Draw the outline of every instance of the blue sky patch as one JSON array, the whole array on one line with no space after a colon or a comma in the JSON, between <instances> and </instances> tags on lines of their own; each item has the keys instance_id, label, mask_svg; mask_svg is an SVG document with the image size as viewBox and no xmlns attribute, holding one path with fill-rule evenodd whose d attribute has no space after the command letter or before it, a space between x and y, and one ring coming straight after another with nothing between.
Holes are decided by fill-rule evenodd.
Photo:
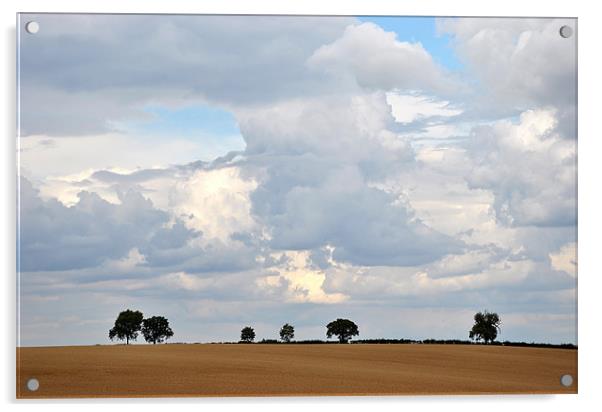
<instances>
[{"instance_id":1,"label":"blue sky patch","mask_svg":"<svg viewBox=\"0 0 602 412\"><path fill-rule=\"evenodd\" d=\"M451 71L456 71L462 69L463 65L458 59L451 45L451 35L437 33L436 22L436 17L371 17L357 17L361 22L371 22L378 25L386 31L395 32L399 41L416 42L420 42L423 46L439 64Z\"/></svg>"}]
</instances>

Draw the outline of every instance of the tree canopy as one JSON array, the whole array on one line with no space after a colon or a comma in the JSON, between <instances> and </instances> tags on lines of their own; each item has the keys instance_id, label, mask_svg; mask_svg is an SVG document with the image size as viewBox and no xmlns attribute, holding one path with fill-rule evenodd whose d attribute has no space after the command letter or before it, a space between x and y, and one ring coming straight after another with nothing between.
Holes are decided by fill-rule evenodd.
<instances>
[{"instance_id":1,"label":"tree canopy","mask_svg":"<svg viewBox=\"0 0 602 412\"><path fill-rule=\"evenodd\" d=\"M241 341L247 343L251 343L255 338L255 332L253 328L248 326L244 327L241 331Z\"/></svg>"},{"instance_id":2,"label":"tree canopy","mask_svg":"<svg viewBox=\"0 0 602 412\"><path fill-rule=\"evenodd\" d=\"M173 332L169 325L169 321L165 317L159 316L154 316L143 320L142 327L142 333L146 341L153 344L160 343L168 339L173 336Z\"/></svg>"},{"instance_id":3,"label":"tree canopy","mask_svg":"<svg viewBox=\"0 0 602 412\"><path fill-rule=\"evenodd\" d=\"M469 332L469 338L477 341L483 340L486 344L495 341L500 330L501 320L497 313L491 313L487 311L479 312L474 315L474 320L475 322L472 328Z\"/></svg>"},{"instance_id":4,"label":"tree canopy","mask_svg":"<svg viewBox=\"0 0 602 412\"><path fill-rule=\"evenodd\" d=\"M294 337L294 327L287 323L282 326L282 327L280 331L280 337L283 342L290 342Z\"/></svg>"},{"instance_id":5,"label":"tree canopy","mask_svg":"<svg viewBox=\"0 0 602 412\"><path fill-rule=\"evenodd\" d=\"M113 327L109 331L109 338L112 340L116 338L119 340L125 340L128 345L130 340L136 340L138 333L141 329L143 318L143 314L139 311L133 311L129 309L121 312L118 316Z\"/></svg>"},{"instance_id":6,"label":"tree canopy","mask_svg":"<svg viewBox=\"0 0 602 412\"><path fill-rule=\"evenodd\" d=\"M359 335L359 330L357 325L351 320L338 318L334 321L330 322L327 326L327 338L331 338L333 336L338 336L339 342L342 343L347 343L349 339L353 336Z\"/></svg>"}]
</instances>

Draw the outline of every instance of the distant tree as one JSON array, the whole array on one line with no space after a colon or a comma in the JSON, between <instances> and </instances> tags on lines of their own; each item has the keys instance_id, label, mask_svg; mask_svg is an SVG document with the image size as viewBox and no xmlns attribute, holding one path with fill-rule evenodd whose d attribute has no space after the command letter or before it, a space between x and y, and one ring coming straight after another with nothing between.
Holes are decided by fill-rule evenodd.
<instances>
[{"instance_id":1,"label":"distant tree","mask_svg":"<svg viewBox=\"0 0 602 412\"><path fill-rule=\"evenodd\" d=\"M109 330L109 337L112 341L115 337L119 340L125 340L128 345L130 340L136 340L138 333L141 329L143 318L143 314L139 311L133 311L128 309L128 310L122 312L118 315L113 328Z\"/></svg>"},{"instance_id":2,"label":"distant tree","mask_svg":"<svg viewBox=\"0 0 602 412\"><path fill-rule=\"evenodd\" d=\"M281 340L288 343L289 342L294 338L294 327L287 323L282 326L282 327L280 331L280 336Z\"/></svg>"},{"instance_id":3,"label":"distant tree","mask_svg":"<svg viewBox=\"0 0 602 412\"><path fill-rule=\"evenodd\" d=\"M168 339L173 336L173 332L169 325L168 321L165 317L159 316L154 316L143 320L142 327L142 333L146 341L153 344L160 343Z\"/></svg>"},{"instance_id":4,"label":"distant tree","mask_svg":"<svg viewBox=\"0 0 602 412\"><path fill-rule=\"evenodd\" d=\"M491 313L487 311L479 312L474 315L474 319L475 323L469 333L469 338L477 341L483 340L486 344L495 341L500 330L501 320L497 313Z\"/></svg>"},{"instance_id":5,"label":"distant tree","mask_svg":"<svg viewBox=\"0 0 602 412\"><path fill-rule=\"evenodd\" d=\"M255 338L255 333L254 329L248 326L244 327L241 331L241 341L247 343L251 343Z\"/></svg>"},{"instance_id":6,"label":"distant tree","mask_svg":"<svg viewBox=\"0 0 602 412\"><path fill-rule=\"evenodd\" d=\"M333 335L338 337L340 343L347 343L349 339L353 336L359 335L358 327L353 321L346 319L340 319L330 322L327 326L327 338L331 338Z\"/></svg>"}]
</instances>

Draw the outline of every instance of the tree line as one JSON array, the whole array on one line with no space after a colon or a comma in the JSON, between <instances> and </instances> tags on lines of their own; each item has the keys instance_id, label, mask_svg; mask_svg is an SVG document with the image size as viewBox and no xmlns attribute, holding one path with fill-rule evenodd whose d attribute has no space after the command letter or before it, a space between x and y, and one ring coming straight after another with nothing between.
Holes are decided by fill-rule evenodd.
<instances>
[{"instance_id":1,"label":"tree line","mask_svg":"<svg viewBox=\"0 0 602 412\"><path fill-rule=\"evenodd\" d=\"M168 319L162 316L154 316L145 319L142 312L128 309L119 314L113 327L109 331L109 339L125 340L128 345L130 340L136 340L140 332L148 343L161 343L172 337L174 333L170 327ZM494 342L500 330L501 320L497 313L484 311L474 314L474 324L469 333L469 338L477 342L482 341L486 344ZM348 343L352 337L359 335L359 328L354 322L348 319L339 318L326 325L326 338L338 337L339 343ZM295 334L294 326L287 323L281 327L279 334L282 342L289 343L293 341ZM253 343L256 336L254 329L250 326L246 326L241 330L240 343ZM398 340L376 339L375 343L382 341L396 341ZM261 343L273 343L265 340ZM397 343L405 343L406 339L401 341ZM408 343L417 341L406 340Z\"/></svg>"}]
</instances>

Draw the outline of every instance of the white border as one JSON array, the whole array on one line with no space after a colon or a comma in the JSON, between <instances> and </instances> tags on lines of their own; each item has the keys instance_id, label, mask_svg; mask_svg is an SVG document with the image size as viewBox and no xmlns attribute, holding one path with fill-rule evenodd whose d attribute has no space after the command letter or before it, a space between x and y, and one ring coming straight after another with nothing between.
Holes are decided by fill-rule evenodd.
<instances>
[{"instance_id":1,"label":"white border","mask_svg":"<svg viewBox=\"0 0 602 412\"><path fill-rule=\"evenodd\" d=\"M602 272L599 259L600 217L600 141L600 84L598 77L602 70L600 64L601 16L595 12L596 2L562 1L529 2L524 0L499 0L495 3L469 0L371 0L340 0L334 1L316 0L294 1L260 0L222 0L218 2L181 0L97 0L91 1L55 0L4 0L0 2L3 39L2 44L2 80L4 93L1 114L4 128L1 169L4 192L2 207L3 234L1 241L4 286L2 304L5 326L2 341L5 369L2 375L2 399L10 409L16 406L14 398L15 370L15 206L16 202L15 125L16 112L15 103L15 12L213 13L234 14L298 14L488 16L551 16L579 18L579 325L579 395L551 396L421 397L381 398L280 398L172 400L138 400L26 402L19 401L26 410L40 405L44 410L85 409L99 410L107 408L130 411L133 407L157 412L171 403L177 403L177 408L219 410L304 411L308 409L358 411L373 408L392 410L416 408L428 410L464 411L468 409L494 411L521 408L568 411L576 408L591 408L602 403L599 384L601 341L598 296L602 292L601 283Z\"/></svg>"}]
</instances>

